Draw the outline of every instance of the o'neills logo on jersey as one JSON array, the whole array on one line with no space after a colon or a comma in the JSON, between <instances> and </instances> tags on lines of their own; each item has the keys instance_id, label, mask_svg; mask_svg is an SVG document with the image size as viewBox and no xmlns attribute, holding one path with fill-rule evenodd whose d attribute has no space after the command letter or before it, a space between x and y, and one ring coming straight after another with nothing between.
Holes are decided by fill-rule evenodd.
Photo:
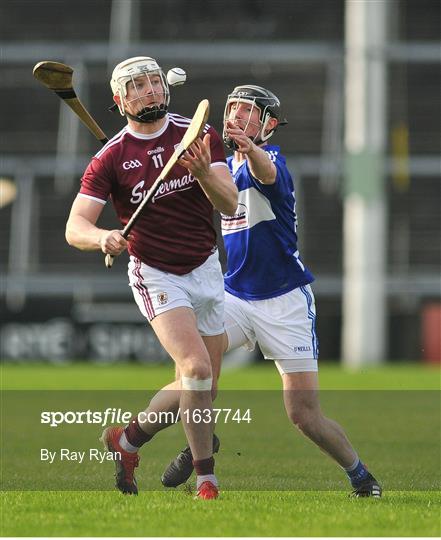
<instances>
[{"instance_id":1,"label":"o'neills logo on jersey","mask_svg":"<svg viewBox=\"0 0 441 540\"><path fill-rule=\"evenodd\" d=\"M177 179L166 180L162 183L151 200L154 202L159 199L177 192L185 191L191 189L192 189L195 179L191 174L189 174ZM142 199L146 196L148 191L143 189L145 181L143 179L133 188L130 200L131 203L136 204L140 203Z\"/></svg>"},{"instance_id":2,"label":"o'neills logo on jersey","mask_svg":"<svg viewBox=\"0 0 441 540\"><path fill-rule=\"evenodd\" d=\"M162 152L164 152L164 148L160 146L156 148L147 152L147 155L151 155L156 154Z\"/></svg>"},{"instance_id":3,"label":"o'neills logo on jersey","mask_svg":"<svg viewBox=\"0 0 441 540\"><path fill-rule=\"evenodd\" d=\"M236 212L233 216L229 216L222 214L222 221L221 226L222 230L222 234L225 235L244 229L248 228L249 224L248 213L248 209L246 205L242 203L239 203Z\"/></svg>"}]
</instances>

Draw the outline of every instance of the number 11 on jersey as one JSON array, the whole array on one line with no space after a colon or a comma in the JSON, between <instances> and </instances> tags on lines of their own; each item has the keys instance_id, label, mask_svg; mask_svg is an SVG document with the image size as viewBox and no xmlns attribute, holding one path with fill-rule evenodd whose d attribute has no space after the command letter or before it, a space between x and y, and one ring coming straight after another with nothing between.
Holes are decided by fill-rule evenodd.
<instances>
[{"instance_id":1,"label":"number 11 on jersey","mask_svg":"<svg viewBox=\"0 0 441 540\"><path fill-rule=\"evenodd\" d=\"M163 168L164 166L162 158L162 154L155 154L157 155L152 155L152 158L154 162L156 168Z\"/></svg>"}]
</instances>

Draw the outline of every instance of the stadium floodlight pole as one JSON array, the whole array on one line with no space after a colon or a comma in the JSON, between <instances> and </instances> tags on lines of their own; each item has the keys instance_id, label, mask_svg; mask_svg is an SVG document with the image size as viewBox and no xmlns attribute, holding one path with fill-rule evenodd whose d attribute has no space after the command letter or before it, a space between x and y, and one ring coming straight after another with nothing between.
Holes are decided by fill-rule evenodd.
<instances>
[{"instance_id":1,"label":"stadium floodlight pole","mask_svg":"<svg viewBox=\"0 0 441 540\"><path fill-rule=\"evenodd\" d=\"M387 204L385 156L387 147L387 60L384 53L388 43L388 24L391 2L384 0L361 2L354 0L346 0L345 31L345 163L343 217L343 303L342 345L343 363L354 368L367 364L377 364L384 361L386 352L387 305Z\"/></svg>"},{"instance_id":2,"label":"stadium floodlight pole","mask_svg":"<svg viewBox=\"0 0 441 540\"><path fill-rule=\"evenodd\" d=\"M73 69L69 66L59 62L51 61L41 61L34 66L33 73L34 77L45 86L56 93L74 112L95 137L104 145L108 142L108 138L98 125L77 96L73 87Z\"/></svg>"},{"instance_id":3,"label":"stadium floodlight pole","mask_svg":"<svg viewBox=\"0 0 441 540\"><path fill-rule=\"evenodd\" d=\"M173 154L164 167L161 173L155 181L138 207L122 231L122 236L126 239L146 205L152 198L157 191L161 184L183 154L196 140L202 134L209 115L209 101L205 99L200 102L192 119L181 141L177 146ZM105 263L108 268L112 267L114 257L108 253L105 258Z\"/></svg>"}]
</instances>

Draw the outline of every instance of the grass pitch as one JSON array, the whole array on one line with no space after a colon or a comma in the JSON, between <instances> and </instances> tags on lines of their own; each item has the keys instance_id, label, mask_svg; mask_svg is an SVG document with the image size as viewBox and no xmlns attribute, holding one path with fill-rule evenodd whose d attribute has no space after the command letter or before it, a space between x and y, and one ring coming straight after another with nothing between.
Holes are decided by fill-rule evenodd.
<instances>
[{"instance_id":1,"label":"grass pitch","mask_svg":"<svg viewBox=\"0 0 441 540\"><path fill-rule=\"evenodd\" d=\"M10 466L4 467L10 458L3 451L2 484L10 490L2 492L1 513L1 535L6 536L437 536L441 535L440 514L439 398L440 370L405 365L366 370L359 374L345 372L338 367L323 365L320 374L321 389L330 391L323 393L324 411L341 422L354 444L384 485L386 495L380 500L348 499L349 488L344 475L334 464L291 428L288 421L277 424L271 415L261 417L258 436L249 431L246 437L229 426L219 426L222 444L217 466L224 490L217 501L198 501L185 489L165 490L159 488L158 476L169 459L182 443L182 426L175 426L160 434L141 451L142 458L137 477L142 490L138 497L126 497L110 489L112 485L113 464L91 470L91 478L107 484L98 491L56 491L38 490L37 471L30 466L28 475L36 474L35 486L30 482L26 490L16 490L8 484ZM2 389L7 390L74 390L155 389L170 381L173 375L172 367L70 365L63 368L44 365L7 366L2 367ZM221 389L270 389L275 391L264 395L274 398L280 389L279 376L272 365L261 365L225 372L221 378ZM27 427L20 442L13 450L17 469L26 471L33 442ZM27 420L17 407L12 424L15 431L8 436L8 421L4 422L2 447L8 449L8 439L25 426ZM263 455L263 459L247 459L246 452L239 458L235 451L237 442L247 443ZM335 398L341 394L346 401L351 394L361 399L352 399L350 408ZM391 418L395 431L388 434ZM289 454L278 464L288 446ZM364 390L350 394L341 390Z\"/></svg>"},{"instance_id":2,"label":"grass pitch","mask_svg":"<svg viewBox=\"0 0 441 540\"><path fill-rule=\"evenodd\" d=\"M435 493L407 492L390 492L382 500L349 500L346 492L224 492L217 501L196 501L183 491L167 493L159 492L145 492L136 497L127 497L115 492L24 492L3 494L4 511L3 535L28 536L208 536L412 536L440 536L439 516L440 495Z\"/></svg>"}]
</instances>

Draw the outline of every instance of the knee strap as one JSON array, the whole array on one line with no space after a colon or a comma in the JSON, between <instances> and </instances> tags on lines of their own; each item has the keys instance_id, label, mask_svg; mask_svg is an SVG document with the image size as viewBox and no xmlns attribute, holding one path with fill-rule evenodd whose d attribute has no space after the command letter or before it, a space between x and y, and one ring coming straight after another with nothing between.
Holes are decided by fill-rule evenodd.
<instances>
[{"instance_id":1,"label":"knee strap","mask_svg":"<svg viewBox=\"0 0 441 540\"><path fill-rule=\"evenodd\" d=\"M195 379L190 377L182 376L181 379L181 385L183 390L204 391L210 391L212 388L212 381L213 381L212 377L205 379Z\"/></svg>"}]
</instances>

